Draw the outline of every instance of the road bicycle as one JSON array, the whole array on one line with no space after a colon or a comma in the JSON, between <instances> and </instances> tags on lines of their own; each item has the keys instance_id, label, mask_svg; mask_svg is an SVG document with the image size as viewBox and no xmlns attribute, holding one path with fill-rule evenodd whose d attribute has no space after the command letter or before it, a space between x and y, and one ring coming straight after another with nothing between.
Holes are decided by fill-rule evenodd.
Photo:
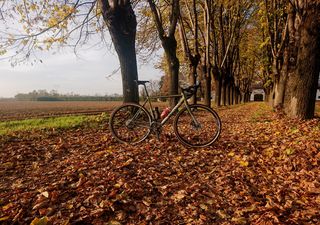
<instances>
[{"instance_id":1,"label":"road bicycle","mask_svg":"<svg viewBox=\"0 0 320 225\"><path fill-rule=\"evenodd\" d=\"M189 104L187 100L193 96L197 91L200 85L199 83L190 86L186 88L181 88L181 95L170 95L165 97L180 97L179 101L168 114L160 118L160 115L158 107L153 108L151 99L155 98L149 96L146 86L147 81L137 81L136 82L138 86L143 85L146 98L143 104L130 103L126 103L116 108L111 114L109 123L109 127L113 136L121 143L137 144L146 139L152 131L159 138L164 124L168 121L171 116L175 115L173 124L174 132L179 141L185 145L191 147L202 147L209 146L217 140L221 132L221 121L217 113L211 108L205 105L197 104ZM182 104L185 106L181 108ZM147 110L147 104L149 105Z\"/></svg>"}]
</instances>

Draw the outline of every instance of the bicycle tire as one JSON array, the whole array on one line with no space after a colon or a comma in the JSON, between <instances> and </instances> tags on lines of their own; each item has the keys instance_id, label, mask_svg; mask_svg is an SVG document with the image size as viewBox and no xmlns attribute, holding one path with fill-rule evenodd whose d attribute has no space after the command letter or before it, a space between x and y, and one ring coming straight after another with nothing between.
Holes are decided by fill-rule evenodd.
<instances>
[{"instance_id":1,"label":"bicycle tire","mask_svg":"<svg viewBox=\"0 0 320 225\"><path fill-rule=\"evenodd\" d=\"M190 105L189 107L192 113L199 124L195 124L187 108L186 107L181 110L177 114L174 120L174 131L176 135L180 142L187 146L192 147L205 147L210 145L215 142L218 138L221 132L221 121L217 113L212 109L204 105L195 104L197 105Z\"/></svg>"},{"instance_id":2,"label":"bicycle tire","mask_svg":"<svg viewBox=\"0 0 320 225\"><path fill-rule=\"evenodd\" d=\"M139 143L147 138L150 133L151 129L151 117L149 112L145 108L138 104L132 103L127 103L118 107L114 110L110 116L109 126L111 133L115 139L122 143L135 144Z\"/></svg>"}]
</instances>

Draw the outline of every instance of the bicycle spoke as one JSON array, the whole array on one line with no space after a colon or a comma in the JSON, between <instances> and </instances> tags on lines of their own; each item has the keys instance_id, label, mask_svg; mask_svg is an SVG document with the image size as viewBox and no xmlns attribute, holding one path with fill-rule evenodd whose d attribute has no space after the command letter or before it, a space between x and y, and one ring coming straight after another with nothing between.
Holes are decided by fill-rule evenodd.
<instances>
[{"instance_id":1,"label":"bicycle spoke","mask_svg":"<svg viewBox=\"0 0 320 225\"><path fill-rule=\"evenodd\" d=\"M175 120L174 127L175 125L175 132L180 141L185 144L189 146L193 146L197 147L206 146L212 144L218 137L220 133L221 128L221 124L220 120L218 116L214 111L209 108L205 106L199 105L190 105L191 112L193 116L191 116L188 110L184 109L180 111Z\"/></svg>"},{"instance_id":2,"label":"bicycle spoke","mask_svg":"<svg viewBox=\"0 0 320 225\"><path fill-rule=\"evenodd\" d=\"M150 128L151 120L150 116L144 108L137 104L129 103L118 108L113 112L110 118L110 129L115 138L121 142L130 143L132 144L137 143L143 140L147 137L150 132Z\"/></svg>"}]
</instances>

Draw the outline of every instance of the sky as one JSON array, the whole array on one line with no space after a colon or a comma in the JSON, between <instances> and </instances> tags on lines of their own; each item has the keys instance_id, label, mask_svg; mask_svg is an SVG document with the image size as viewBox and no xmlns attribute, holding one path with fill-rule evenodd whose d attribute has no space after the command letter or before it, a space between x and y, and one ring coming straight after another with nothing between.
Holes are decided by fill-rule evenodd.
<instances>
[{"instance_id":1,"label":"sky","mask_svg":"<svg viewBox=\"0 0 320 225\"><path fill-rule=\"evenodd\" d=\"M101 48L99 49L79 50L77 56L70 50L61 50L54 54L52 52L42 53L41 58L44 63L36 63L33 67L30 63L25 65L18 65L12 68L9 61L0 61L0 97L8 98L13 97L18 93L27 93L32 91L42 89L51 90L55 90L63 94L72 92L76 94L87 95L101 95L118 93L122 95L122 85L120 71L110 77L113 72L119 68L119 64L117 54L113 51ZM145 65L138 62L138 67L139 79L144 80L159 80L161 75L161 71L154 69L152 61Z\"/></svg>"},{"instance_id":2,"label":"sky","mask_svg":"<svg viewBox=\"0 0 320 225\"><path fill-rule=\"evenodd\" d=\"M95 35L91 35L87 45L77 48L77 55L75 55L72 48L54 48L47 51L34 50L36 55L31 55L31 60L35 58L41 59L43 63L38 62L33 65L31 63L23 64L12 67L10 61L1 59L9 55L5 55L0 57L0 98L8 98L13 97L19 93L27 93L36 90L45 89L48 91L55 90L62 94L71 93L83 95L110 95L115 93L122 94L122 84L118 58L114 48L110 50L111 38L107 31L105 34L106 41L109 46L102 46L100 34ZM4 39L12 33L20 35L25 34L22 24L16 19L9 17L4 20L0 20L0 31L1 33L0 40ZM138 61L138 75L140 80L160 80L162 72L154 68L153 63L155 62L142 63ZM68 40L70 45L75 43L78 40L79 34L76 30ZM52 30L52 33L48 32L44 33L38 37L40 41L52 35L56 32ZM12 49L11 56L17 49ZM110 77L116 69L117 73Z\"/></svg>"}]
</instances>

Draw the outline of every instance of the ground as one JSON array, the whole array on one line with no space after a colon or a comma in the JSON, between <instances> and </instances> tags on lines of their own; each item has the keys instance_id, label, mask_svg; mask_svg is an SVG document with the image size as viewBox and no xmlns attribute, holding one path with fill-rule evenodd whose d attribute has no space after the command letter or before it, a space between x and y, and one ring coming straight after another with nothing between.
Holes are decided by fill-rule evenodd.
<instances>
[{"instance_id":1,"label":"ground","mask_svg":"<svg viewBox=\"0 0 320 225\"><path fill-rule=\"evenodd\" d=\"M8 101L0 101L0 121L18 119L34 118L54 116L61 115L65 115L85 113L98 113L104 111L110 111L117 106L121 105L121 102L111 101L108 102L104 101L54 101L50 102L36 101L15 101L12 100Z\"/></svg>"},{"instance_id":2,"label":"ground","mask_svg":"<svg viewBox=\"0 0 320 225\"><path fill-rule=\"evenodd\" d=\"M106 123L98 118L96 123L68 129L53 129L38 131L26 131L0 136L0 220L4 224L49 224L320 224L320 180L319 175L320 153L320 118L307 121L292 120L276 113L263 103L249 104L223 108L218 110L222 120L223 128L220 139L210 147L193 149L180 144L169 126L163 131L160 142L153 137L135 146L131 146L117 143L111 136Z\"/></svg>"}]
</instances>

